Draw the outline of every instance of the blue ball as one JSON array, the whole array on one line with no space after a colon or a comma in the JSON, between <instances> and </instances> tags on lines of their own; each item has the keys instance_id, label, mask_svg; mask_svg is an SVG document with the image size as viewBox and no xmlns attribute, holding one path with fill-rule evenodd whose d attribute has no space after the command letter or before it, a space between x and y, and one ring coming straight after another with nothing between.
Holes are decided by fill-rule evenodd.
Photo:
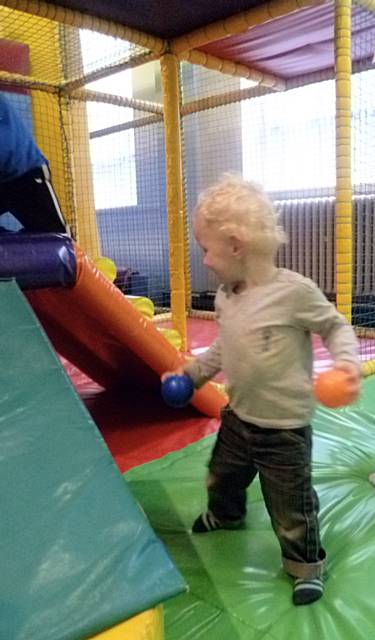
<instances>
[{"instance_id":1,"label":"blue ball","mask_svg":"<svg viewBox=\"0 0 375 640\"><path fill-rule=\"evenodd\" d=\"M194 392L193 382L189 375L184 375L176 375L170 376L163 381L161 385L161 392L163 399L167 405L176 408L185 407L190 401Z\"/></svg>"}]
</instances>

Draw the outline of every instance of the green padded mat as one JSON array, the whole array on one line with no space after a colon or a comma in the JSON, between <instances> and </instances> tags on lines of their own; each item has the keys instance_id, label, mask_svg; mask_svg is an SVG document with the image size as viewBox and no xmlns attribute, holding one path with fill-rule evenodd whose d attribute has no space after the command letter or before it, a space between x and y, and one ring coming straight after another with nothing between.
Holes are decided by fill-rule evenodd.
<instances>
[{"instance_id":1,"label":"green padded mat","mask_svg":"<svg viewBox=\"0 0 375 640\"><path fill-rule=\"evenodd\" d=\"M73 389L46 337L16 284L2 282L0 286L0 471L1 493L0 546L0 640L83 640L185 589L185 584L162 544L155 535L117 468L95 425Z\"/></svg>"},{"instance_id":2,"label":"green padded mat","mask_svg":"<svg viewBox=\"0 0 375 640\"><path fill-rule=\"evenodd\" d=\"M314 479L321 501L321 521L323 541L328 553L325 596L318 603L303 607L296 607L291 603L292 581L281 569L279 547L264 506L258 481L249 489L249 510L246 529L242 531L222 531L201 535L193 535L188 531L194 519L205 506L204 478L206 465L214 440L211 436L178 452L132 470L126 476L132 489L142 504L159 536L163 539L190 587L189 592L166 604L166 640L369 640L375 637L374 581L375 577L375 489L367 480L368 473L375 470L375 378L365 380L362 398L355 407L338 411L318 410L315 421L314 460Z\"/></svg>"}]
</instances>

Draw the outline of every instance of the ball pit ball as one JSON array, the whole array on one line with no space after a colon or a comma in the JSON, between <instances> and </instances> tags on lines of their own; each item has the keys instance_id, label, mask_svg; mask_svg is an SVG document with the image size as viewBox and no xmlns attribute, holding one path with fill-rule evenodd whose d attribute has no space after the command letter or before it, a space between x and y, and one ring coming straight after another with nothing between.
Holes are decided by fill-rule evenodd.
<instances>
[{"instance_id":1,"label":"ball pit ball","mask_svg":"<svg viewBox=\"0 0 375 640\"><path fill-rule=\"evenodd\" d=\"M163 399L167 405L176 408L185 407L190 401L194 392L194 388L192 380L189 375L175 375L167 377L161 384L161 392Z\"/></svg>"},{"instance_id":2,"label":"ball pit ball","mask_svg":"<svg viewBox=\"0 0 375 640\"><path fill-rule=\"evenodd\" d=\"M344 371L332 369L320 374L315 381L314 388L315 395L318 401L324 405L331 408L337 408L345 406L352 402L352 392L348 374Z\"/></svg>"}]
</instances>

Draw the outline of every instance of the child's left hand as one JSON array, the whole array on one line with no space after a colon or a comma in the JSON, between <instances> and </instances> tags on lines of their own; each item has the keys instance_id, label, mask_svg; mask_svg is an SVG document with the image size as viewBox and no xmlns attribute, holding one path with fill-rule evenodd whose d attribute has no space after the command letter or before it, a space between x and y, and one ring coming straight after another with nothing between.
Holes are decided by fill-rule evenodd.
<instances>
[{"instance_id":1,"label":"child's left hand","mask_svg":"<svg viewBox=\"0 0 375 640\"><path fill-rule=\"evenodd\" d=\"M361 372L360 368L356 365L348 361L338 361L334 363L334 369L343 371L348 374L348 380L350 384L350 389L352 396L350 403L354 402L358 398L361 388Z\"/></svg>"}]
</instances>

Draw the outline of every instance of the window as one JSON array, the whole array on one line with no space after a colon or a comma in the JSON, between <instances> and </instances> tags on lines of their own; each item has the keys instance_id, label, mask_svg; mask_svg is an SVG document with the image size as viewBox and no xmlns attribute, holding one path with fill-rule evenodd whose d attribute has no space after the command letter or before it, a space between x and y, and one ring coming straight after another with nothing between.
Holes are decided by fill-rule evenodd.
<instances>
[{"instance_id":1,"label":"window","mask_svg":"<svg viewBox=\"0 0 375 640\"><path fill-rule=\"evenodd\" d=\"M275 93L243 102L241 114L242 124L242 139L243 171L246 178L258 181L270 192L285 193L298 192L302 195L309 195L331 191L335 186L335 82L330 80L284 92ZM353 185L375 183L375 70L370 70L352 76L352 111Z\"/></svg>"},{"instance_id":2,"label":"window","mask_svg":"<svg viewBox=\"0 0 375 640\"><path fill-rule=\"evenodd\" d=\"M93 173L95 205L97 209L115 208L136 205L137 201L134 129L105 133L110 127L123 124L134 119L133 109L97 102L87 102L87 110L89 131L91 135L90 147ZM126 57L129 52L129 44L111 37L85 30L80 30L83 67L85 74ZM132 79L131 70L126 70L87 84L85 88L96 91L124 97L132 97Z\"/></svg>"}]
</instances>

